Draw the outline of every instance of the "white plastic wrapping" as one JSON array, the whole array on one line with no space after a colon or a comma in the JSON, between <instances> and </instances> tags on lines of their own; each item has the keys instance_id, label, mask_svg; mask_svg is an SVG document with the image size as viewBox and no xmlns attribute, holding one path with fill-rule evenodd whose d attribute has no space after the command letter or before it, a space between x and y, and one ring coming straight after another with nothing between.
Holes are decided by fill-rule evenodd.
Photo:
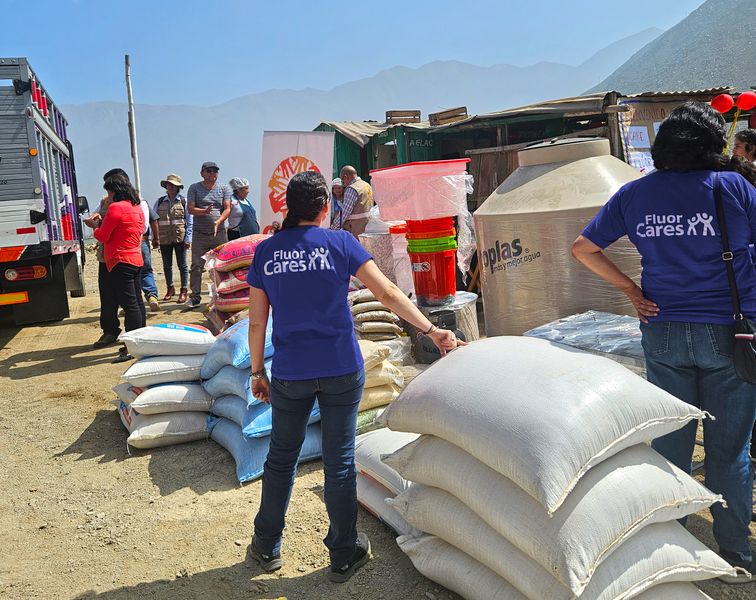
<instances>
[{"instance_id":1,"label":"white plastic wrapping","mask_svg":"<svg viewBox=\"0 0 756 600\"><path fill-rule=\"evenodd\" d=\"M473 177L464 171L469 158L445 161L431 161L420 163L415 163L371 171L371 183L382 218L388 220L424 220L454 216L458 216L458 265L463 274L468 272L475 249L475 242L472 218L467 207L467 196L473 192Z\"/></svg>"}]
</instances>

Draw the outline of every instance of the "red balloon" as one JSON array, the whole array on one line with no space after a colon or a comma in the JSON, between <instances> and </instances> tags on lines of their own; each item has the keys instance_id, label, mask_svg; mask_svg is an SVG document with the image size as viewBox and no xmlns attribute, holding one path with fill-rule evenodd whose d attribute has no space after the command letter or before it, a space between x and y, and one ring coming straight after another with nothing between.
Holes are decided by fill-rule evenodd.
<instances>
[{"instance_id":1,"label":"red balloon","mask_svg":"<svg viewBox=\"0 0 756 600\"><path fill-rule=\"evenodd\" d=\"M756 107L756 93L753 91L747 91L740 94L735 102L736 106L742 110L750 110Z\"/></svg>"},{"instance_id":2,"label":"red balloon","mask_svg":"<svg viewBox=\"0 0 756 600\"><path fill-rule=\"evenodd\" d=\"M735 104L734 100L731 95L727 94L721 94L716 96L712 99L710 104L714 109L723 114L727 113Z\"/></svg>"}]
</instances>

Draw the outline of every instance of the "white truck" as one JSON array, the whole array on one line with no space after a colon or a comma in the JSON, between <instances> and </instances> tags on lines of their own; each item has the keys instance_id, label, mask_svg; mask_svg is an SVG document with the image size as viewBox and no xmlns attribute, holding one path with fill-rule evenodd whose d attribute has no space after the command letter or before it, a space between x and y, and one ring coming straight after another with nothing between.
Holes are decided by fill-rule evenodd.
<instances>
[{"instance_id":1,"label":"white truck","mask_svg":"<svg viewBox=\"0 0 756 600\"><path fill-rule=\"evenodd\" d=\"M76 173L72 147L67 136L68 123L25 58L0 58L0 309L11 310L16 325L64 319L69 316L68 291L74 297L85 296L83 267L85 260L81 214L88 210L87 199L77 194Z\"/></svg>"}]
</instances>

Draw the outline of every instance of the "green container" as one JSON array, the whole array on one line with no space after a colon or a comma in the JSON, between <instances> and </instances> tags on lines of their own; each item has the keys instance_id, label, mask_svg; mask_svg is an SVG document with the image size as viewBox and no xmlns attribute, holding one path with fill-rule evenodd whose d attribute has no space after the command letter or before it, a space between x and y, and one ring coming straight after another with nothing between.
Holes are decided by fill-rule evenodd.
<instances>
[{"instance_id":1,"label":"green container","mask_svg":"<svg viewBox=\"0 0 756 600\"><path fill-rule=\"evenodd\" d=\"M423 242L423 244L417 244L418 240L415 240L408 242L407 251L409 253L425 253L438 252L457 249L457 243L453 237L430 240L419 240ZM434 242L432 243L425 243L426 242Z\"/></svg>"}]
</instances>

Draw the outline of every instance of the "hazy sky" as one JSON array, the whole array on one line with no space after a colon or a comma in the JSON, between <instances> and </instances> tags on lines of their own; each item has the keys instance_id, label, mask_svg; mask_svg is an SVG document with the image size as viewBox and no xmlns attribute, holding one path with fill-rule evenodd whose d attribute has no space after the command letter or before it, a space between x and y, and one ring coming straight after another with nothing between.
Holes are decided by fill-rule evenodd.
<instances>
[{"instance_id":1,"label":"hazy sky","mask_svg":"<svg viewBox=\"0 0 756 600\"><path fill-rule=\"evenodd\" d=\"M578 65L603 46L649 27L668 29L702 4L704 0L636 0L611 6L599 0L499 0L343 1L175 0L0 0L0 56L27 56L51 95L59 104L124 99L123 54L130 53L137 103L214 105L245 94L275 88L331 88L339 84L366 77L396 65L416 67L434 60L453 59L480 65L503 63L526 65L544 60Z\"/></svg>"}]
</instances>

